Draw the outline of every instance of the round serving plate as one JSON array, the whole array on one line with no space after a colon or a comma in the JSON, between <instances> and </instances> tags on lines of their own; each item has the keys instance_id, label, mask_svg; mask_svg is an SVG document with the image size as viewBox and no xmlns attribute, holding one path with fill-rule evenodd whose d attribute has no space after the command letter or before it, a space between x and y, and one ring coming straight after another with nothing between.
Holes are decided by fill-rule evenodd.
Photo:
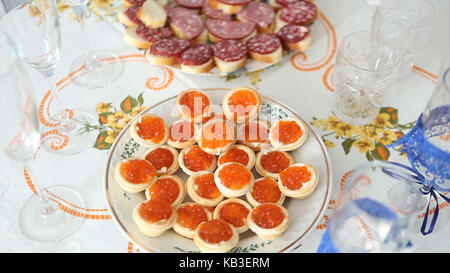
<instances>
[{"instance_id":1,"label":"round serving plate","mask_svg":"<svg viewBox=\"0 0 450 273\"><path fill-rule=\"evenodd\" d=\"M332 190L332 177L330 161L326 148L320 137L302 117L287 106L269 97L262 95L262 105L259 118L269 120L273 123L280 119L291 117L303 120L309 130L308 138L300 148L290 152L296 162L303 162L313 165L319 172L319 183L313 195L303 201L287 197L283 205L289 211L291 218L291 226L276 240L263 240L250 230L240 234L239 244L230 252L288 252L293 250L318 224L327 208ZM129 131L131 121L120 133L113 144L108 155L104 171L104 187L106 199L114 221L127 238L148 252L199 252L198 248L193 241L178 234L171 229L159 237L149 237L141 233L132 218L132 209L140 202L146 199L143 192L133 194L123 191L115 180L113 174L115 165L122 159L130 157L142 157L147 149L138 145L131 137ZM133 119L137 119L142 115L153 113L162 117L169 124L179 119L174 109L176 95L147 108ZM231 89L223 88L201 89L209 95L213 103L213 110L220 110L223 97ZM180 168L175 174L179 176L185 181L189 178ZM254 170L255 179L261 177ZM186 194L185 202L190 200Z\"/></svg>"}]
</instances>

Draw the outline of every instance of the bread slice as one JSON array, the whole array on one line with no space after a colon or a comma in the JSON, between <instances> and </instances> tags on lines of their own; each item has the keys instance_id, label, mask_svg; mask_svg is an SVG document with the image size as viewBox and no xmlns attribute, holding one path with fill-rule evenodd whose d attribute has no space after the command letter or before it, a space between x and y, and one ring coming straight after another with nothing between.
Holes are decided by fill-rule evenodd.
<instances>
[{"instance_id":1,"label":"bread slice","mask_svg":"<svg viewBox=\"0 0 450 273\"><path fill-rule=\"evenodd\" d=\"M260 54L249 50L249 53L252 59L256 60L256 61L268 63L273 63L277 62L281 60L283 56L283 50L281 44L280 44L279 48L274 51L274 52L267 54Z\"/></svg>"},{"instance_id":2,"label":"bread slice","mask_svg":"<svg viewBox=\"0 0 450 273\"><path fill-rule=\"evenodd\" d=\"M176 60L177 56L166 57L158 56L154 55L150 53L150 50L146 50L145 56L147 61L155 65L172 65L176 64L177 61Z\"/></svg>"},{"instance_id":3,"label":"bread slice","mask_svg":"<svg viewBox=\"0 0 450 273\"><path fill-rule=\"evenodd\" d=\"M212 57L209 61L204 64L200 65L188 65L180 64L181 66L181 70L185 72L190 73L199 74L209 72L214 66L214 61Z\"/></svg>"},{"instance_id":4,"label":"bread slice","mask_svg":"<svg viewBox=\"0 0 450 273\"><path fill-rule=\"evenodd\" d=\"M257 32L260 33L273 33L275 29L276 25L276 20L273 20L272 24L267 28L264 28L257 24L256 23ZM237 20L243 22L247 22L249 21L243 18L237 14L236 17Z\"/></svg>"},{"instance_id":5,"label":"bread slice","mask_svg":"<svg viewBox=\"0 0 450 273\"><path fill-rule=\"evenodd\" d=\"M187 37L180 28L179 28L172 23L170 23L170 27L174 33L174 36L180 38L186 39L190 41L191 43L192 44L199 44L206 43L208 40L208 32L206 27L203 28L203 30L200 35L195 38L191 40L188 39Z\"/></svg>"},{"instance_id":6,"label":"bread slice","mask_svg":"<svg viewBox=\"0 0 450 273\"><path fill-rule=\"evenodd\" d=\"M118 14L118 18L121 23L127 27L132 27L137 26L139 25L130 20L128 16L125 13L125 11L128 9L124 9Z\"/></svg>"},{"instance_id":7,"label":"bread slice","mask_svg":"<svg viewBox=\"0 0 450 273\"><path fill-rule=\"evenodd\" d=\"M155 0L160 6L165 7L167 6L168 2L168 0Z\"/></svg>"},{"instance_id":8,"label":"bread slice","mask_svg":"<svg viewBox=\"0 0 450 273\"><path fill-rule=\"evenodd\" d=\"M136 6L136 3L131 2L126 0L122 0L122 4L123 4L125 8L127 8L131 7Z\"/></svg>"},{"instance_id":9,"label":"bread slice","mask_svg":"<svg viewBox=\"0 0 450 273\"><path fill-rule=\"evenodd\" d=\"M151 28L156 28L161 27L165 25L167 20L167 14L165 9L159 4L155 1L151 0L147 0L142 6L137 15L138 19L139 19L147 26Z\"/></svg>"},{"instance_id":10,"label":"bread slice","mask_svg":"<svg viewBox=\"0 0 450 273\"><path fill-rule=\"evenodd\" d=\"M283 8L283 6L277 3L276 4L276 0L268 0L267 4L268 3L270 5L276 10Z\"/></svg>"},{"instance_id":11,"label":"bread slice","mask_svg":"<svg viewBox=\"0 0 450 273\"><path fill-rule=\"evenodd\" d=\"M276 14L276 20L275 18L276 24L275 32L277 32L284 26L288 24L288 23L280 19L280 14L281 10L278 10Z\"/></svg>"},{"instance_id":12,"label":"bread slice","mask_svg":"<svg viewBox=\"0 0 450 273\"><path fill-rule=\"evenodd\" d=\"M229 62L224 61L216 57L214 57L214 60L216 65L221 72L226 73L232 72L237 70L241 68L245 65L247 61L247 57L245 57L242 59L237 61Z\"/></svg>"},{"instance_id":13,"label":"bread slice","mask_svg":"<svg viewBox=\"0 0 450 273\"><path fill-rule=\"evenodd\" d=\"M215 0L207 0L205 1L209 1L209 5L214 9L218 9L223 11L224 13L229 14L235 14L242 10L244 6L245 5L229 5L222 3L219 2Z\"/></svg>"},{"instance_id":14,"label":"bread slice","mask_svg":"<svg viewBox=\"0 0 450 273\"><path fill-rule=\"evenodd\" d=\"M208 38L212 43L216 43L222 40L224 40L216 36L210 32L208 32ZM249 39L257 34L257 30L255 29L251 34L244 38L240 40L244 43Z\"/></svg>"},{"instance_id":15,"label":"bread slice","mask_svg":"<svg viewBox=\"0 0 450 273\"><path fill-rule=\"evenodd\" d=\"M198 44L207 43L208 39L208 31L206 27L205 26L201 34L194 39L190 41L193 44Z\"/></svg>"},{"instance_id":16,"label":"bread slice","mask_svg":"<svg viewBox=\"0 0 450 273\"><path fill-rule=\"evenodd\" d=\"M311 46L312 42L311 34L308 34L304 39L296 43L285 43L285 46L292 50L301 51L303 51L307 49Z\"/></svg>"},{"instance_id":17,"label":"bread slice","mask_svg":"<svg viewBox=\"0 0 450 273\"><path fill-rule=\"evenodd\" d=\"M142 49L146 49L150 47L151 43L148 41L139 36L136 32L137 26L133 26L135 27L130 27L125 30L123 38L124 42L129 45L138 48Z\"/></svg>"}]
</instances>

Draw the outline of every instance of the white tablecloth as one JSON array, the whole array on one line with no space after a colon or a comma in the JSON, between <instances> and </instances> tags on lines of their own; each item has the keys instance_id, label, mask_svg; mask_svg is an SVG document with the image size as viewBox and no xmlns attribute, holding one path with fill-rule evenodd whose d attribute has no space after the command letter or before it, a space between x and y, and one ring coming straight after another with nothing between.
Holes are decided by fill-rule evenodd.
<instances>
[{"instance_id":1,"label":"white tablecloth","mask_svg":"<svg viewBox=\"0 0 450 273\"><path fill-rule=\"evenodd\" d=\"M144 105L151 105L190 87L230 87L247 85L255 87L262 93L285 103L295 110L307 121L326 120L333 115L333 92L332 74L336 45L344 36L354 31L369 30L374 7L362 0L315 0L322 13L312 29L313 45L305 53L288 56L280 64L255 73L246 74L233 78L188 75L156 67L131 56L142 53L122 42L122 29L113 16L99 20L99 14L94 14L89 20L85 33L81 34L70 10L61 11L62 47L62 59L54 80L63 80L60 92L61 98L68 108L82 109L95 114L98 103L108 102L117 107L128 95L136 97L143 92ZM80 191L86 201L86 207L92 210L79 231L68 239L56 244L45 244L27 239L21 234L18 224L18 213L22 204L32 193L25 180L22 166L0 154L0 163L0 252L135 252L142 251L120 232L108 213L103 187L103 170L108 151L99 146L77 155L68 157L58 157L41 149L36 160L36 168L43 186L57 184L69 185ZM398 82L383 104L397 111L399 124L407 124L415 121L424 108L434 88L438 71L442 44L447 43L450 36L450 0L433 0L437 12L436 17L437 23L426 49L418 59L411 75ZM94 48L112 50L125 58L125 71L121 78L111 86L96 90L82 89L70 84L66 78L70 62L85 49L80 46L85 39L94 44ZM355 146L346 151L342 146L343 138L327 137L328 131L316 124L315 129L326 140L333 170L333 192L328 209L317 227L303 241L294 252L315 252L326 227L328 218L332 213L345 174L359 164L367 162L365 154ZM417 252L450 252L450 229L448 225L427 236L417 235L414 239ZM120 5L108 1L92 0L92 4L113 15ZM43 100L47 90L44 83L36 72L32 72L39 99ZM406 163L408 159L390 148L389 160ZM448 217L449 207L443 204L440 217Z\"/></svg>"}]
</instances>

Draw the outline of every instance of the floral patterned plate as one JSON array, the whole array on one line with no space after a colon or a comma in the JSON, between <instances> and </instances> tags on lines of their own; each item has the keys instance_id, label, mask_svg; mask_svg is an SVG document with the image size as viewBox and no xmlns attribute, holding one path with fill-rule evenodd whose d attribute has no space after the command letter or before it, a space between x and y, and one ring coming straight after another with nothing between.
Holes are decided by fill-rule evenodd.
<instances>
[{"instance_id":1,"label":"floral patterned plate","mask_svg":"<svg viewBox=\"0 0 450 273\"><path fill-rule=\"evenodd\" d=\"M289 229L279 238L275 240L263 240L259 238L250 230L240 234L239 244L230 252L288 252L293 250L318 224L327 208L332 190L332 177L330 161L324 144L321 138L306 121L305 123L309 129L309 134L305 143L297 150L290 152L297 162L303 162L308 163L316 167L319 173L319 183L313 195L305 200L298 200L287 197L283 205L289 210L292 220ZM132 241L148 252L198 252L199 250L192 240L180 236L171 229L159 237L154 238L148 237L141 233L132 218L132 210L137 203L145 199L144 193L131 194L122 190L114 179L113 170L115 165L124 158L142 156L145 152L145 148L140 147L131 137L129 133L130 121L120 133L112 145L106 163L104 173L104 189L109 208L112 213L114 221L122 232ZM262 96L263 100L260 117L274 122L285 117L293 117L303 120L300 116L288 107L266 96ZM145 113L154 113L164 118L168 124L178 119L177 115L174 110L175 96L147 108L134 118L138 118ZM202 89L210 95L215 107L219 107L223 97L230 89ZM187 181L187 175L180 169L176 174ZM261 177L255 171L255 178ZM185 201L190 200L187 195Z\"/></svg>"}]
</instances>

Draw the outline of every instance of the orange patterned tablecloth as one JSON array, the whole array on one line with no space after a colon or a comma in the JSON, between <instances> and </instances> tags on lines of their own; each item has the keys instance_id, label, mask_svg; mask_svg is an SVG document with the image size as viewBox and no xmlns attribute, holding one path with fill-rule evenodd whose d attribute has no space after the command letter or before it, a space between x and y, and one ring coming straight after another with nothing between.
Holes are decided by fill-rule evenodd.
<instances>
[{"instance_id":1,"label":"orange patterned tablecloth","mask_svg":"<svg viewBox=\"0 0 450 273\"><path fill-rule=\"evenodd\" d=\"M61 199L57 196L51 196L64 211L86 219L81 229L73 236L57 244L43 244L27 240L20 232L17 219L20 206L29 195L34 192L34 186L25 169L1 155L0 160L3 166L0 171L0 214L4 218L0 223L0 252L51 252L55 251L76 252L138 252L142 251L122 234L113 222L107 207L103 187L103 170L108 151L118 133L133 117L148 106L172 96L189 87L232 87L246 85L252 86L263 94L274 98L296 110L321 136L328 149L332 164L334 185L332 197L326 212L319 224L294 251L299 252L315 252L335 206L337 196L351 170L356 166L370 160L390 160L407 163L406 157L398 150L386 147L410 130L424 107L436 83L439 64L439 45L449 38L448 34L450 2L443 0L434 0L437 10L437 25L425 52L421 55L409 76L397 83L394 89L388 96L377 118L372 123L361 126L355 126L339 120L333 113L333 71L337 46L341 38L354 31L369 29L374 8L365 1L344 1L316 0L320 10L319 18L312 28L313 46L305 52L292 53L280 63L260 71L225 77L197 76L183 74L170 68L156 67L146 62L142 52L123 44L121 34L124 28L118 23L117 14L121 7L120 1L110 0L91 0L89 6L93 12L82 37L73 13L63 2L59 4L63 34L62 59L56 75L58 91L67 108L85 110L98 115L98 124L85 124L86 130L97 135L96 142L89 151L70 157L57 157L42 149L38 150L35 155L36 168L43 185L59 184L70 185L80 191L86 200L86 213L81 213L80 208ZM125 72L118 81L111 86L96 90L80 89L71 83L67 70L69 63L83 50L78 46L79 36L94 43L95 47L112 50L118 53L125 65ZM425 237L418 235L416 239L418 251L435 252L450 252L450 228L436 231ZM39 95L39 116L41 123L51 128L55 121L50 118L55 107L49 92L45 88L38 75L34 74ZM59 149L65 145L65 138L51 129L43 135L43 141L54 142L54 149ZM440 213L443 217L450 212L447 203L442 203Z\"/></svg>"}]
</instances>

